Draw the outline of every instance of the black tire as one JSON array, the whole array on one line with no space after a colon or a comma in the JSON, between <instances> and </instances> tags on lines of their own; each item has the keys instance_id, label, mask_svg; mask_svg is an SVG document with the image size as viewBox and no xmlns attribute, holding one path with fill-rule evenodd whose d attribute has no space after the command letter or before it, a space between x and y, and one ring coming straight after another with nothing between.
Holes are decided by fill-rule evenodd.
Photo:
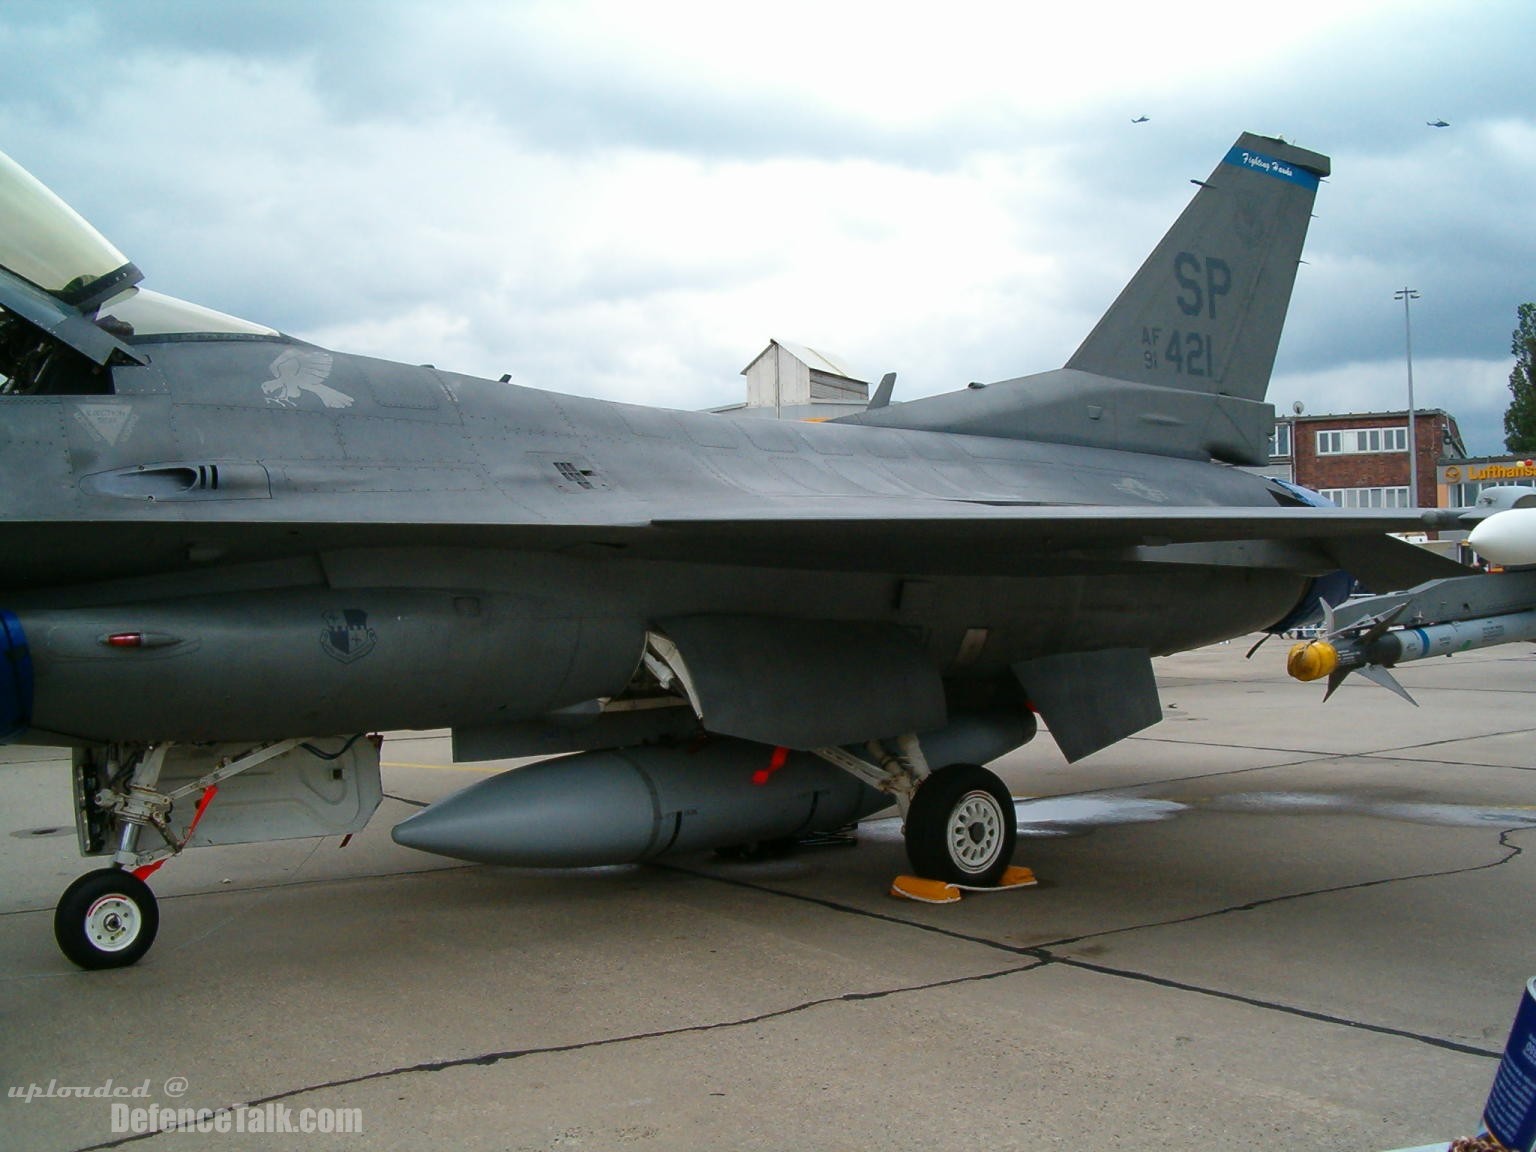
<instances>
[{"instance_id":1,"label":"black tire","mask_svg":"<svg viewBox=\"0 0 1536 1152\"><path fill-rule=\"evenodd\" d=\"M55 909L54 928L56 941L63 954L75 964L90 971L132 965L146 953L159 930L157 901L147 884L126 870L111 868L89 872L68 886Z\"/></svg>"},{"instance_id":2,"label":"black tire","mask_svg":"<svg viewBox=\"0 0 1536 1152\"><path fill-rule=\"evenodd\" d=\"M920 783L907 814L905 829L906 851L915 873L922 878L979 887L994 887L1011 864L1016 842L1016 812L1009 792L997 776L979 765L954 764L933 772Z\"/></svg>"}]
</instances>

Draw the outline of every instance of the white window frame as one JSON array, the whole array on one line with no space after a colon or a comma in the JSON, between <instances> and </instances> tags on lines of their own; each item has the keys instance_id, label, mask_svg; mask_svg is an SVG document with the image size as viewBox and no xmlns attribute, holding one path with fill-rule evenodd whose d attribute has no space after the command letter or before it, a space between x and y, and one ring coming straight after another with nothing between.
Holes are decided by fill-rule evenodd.
<instances>
[{"instance_id":1,"label":"white window frame","mask_svg":"<svg viewBox=\"0 0 1536 1152\"><path fill-rule=\"evenodd\" d=\"M1292 456L1292 425L1288 422L1276 422L1270 441L1270 451L1269 455L1273 458L1288 458Z\"/></svg>"},{"instance_id":2,"label":"white window frame","mask_svg":"<svg viewBox=\"0 0 1536 1152\"><path fill-rule=\"evenodd\" d=\"M1319 493L1340 507L1347 508L1410 508L1408 485L1396 486L1320 489Z\"/></svg>"},{"instance_id":3,"label":"white window frame","mask_svg":"<svg viewBox=\"0 0 1536 1152\"><path fill-rule=\"evenodd\" d=\"M1408 434L1407 425L1398 426L1321 430L1316 433L1317 455L1333 455L1396 453L1406 453L1408 449Z\"/></svg>"}]
</instances>

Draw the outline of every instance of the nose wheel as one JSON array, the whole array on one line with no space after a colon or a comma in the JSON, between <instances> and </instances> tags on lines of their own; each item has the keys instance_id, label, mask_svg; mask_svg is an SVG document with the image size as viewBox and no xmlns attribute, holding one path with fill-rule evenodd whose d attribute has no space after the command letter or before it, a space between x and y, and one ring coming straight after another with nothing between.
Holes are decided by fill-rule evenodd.
<instances>
[{"instance_id":1,"label":"nose wheel","mask_svg":"<svg viewBox=\"0 0 1536 1152\"><path fill-rule=\"evenodd\" d=\"M153 943L158 927L157 901L147 884L129 871L109 867L85 874L67 888L56 907L54 921L55 939L64 955L79 967L92 970L129 966L142 957Z\"/></svg>"},{"instance_id":2,"label":"nose wheel","mask_svg":"<svg viewBox=\"0 0 1536 1152\"><path fill-rule=\"evenodd\" d=\"M906 815L905 840L907 854L916 874L926 879L979 887L996 886L1011 863L1016 843L1016 811L1008 790L997 776L979 765L953 764L930 773L918 786Z\"/></svg>"}]
</instances>

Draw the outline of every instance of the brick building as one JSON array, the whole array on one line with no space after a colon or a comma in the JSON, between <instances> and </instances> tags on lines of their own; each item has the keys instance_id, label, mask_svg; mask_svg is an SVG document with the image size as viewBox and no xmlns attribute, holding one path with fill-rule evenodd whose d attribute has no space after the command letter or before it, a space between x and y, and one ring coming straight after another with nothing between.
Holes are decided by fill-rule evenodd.
<instances>
[{"instance_id":1,"label":"brick building","mask_svg":"<svg viewBox=\"0 0 1536 1152\"><path fill-rule=\"evenodd\" d=\"M1440 409L1416 410L1414 443L1417 456L1417 501L1410 500L1410 475L1408 417L1406 411L1309 416L1298 414L1278 420L1271 444L1271 466L1264 471L1321 493L1343 507L1440 507L1443 490L1437 470L1445 457L1463 458L1467 453L1454 417Z\"/></svg>"}]
</instances>

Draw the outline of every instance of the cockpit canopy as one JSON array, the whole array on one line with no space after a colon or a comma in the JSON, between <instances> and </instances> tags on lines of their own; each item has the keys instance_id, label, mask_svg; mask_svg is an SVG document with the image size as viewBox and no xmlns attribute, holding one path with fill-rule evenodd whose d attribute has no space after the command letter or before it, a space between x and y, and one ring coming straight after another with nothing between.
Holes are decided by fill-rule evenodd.
<instances>
[{"instance_id":1,"label":"cockpit canopy","mask_svg":"<svg viewBox=\"0 0 1536 1152\"><path fill-rule=\"evenodd\" d=\"M52 391L103 391L101 376L109 364L142 361L133 344L149 339L190 338L206 335L279 336L276 330L139 287L142 272L75 211L9 157L0 152L0 394L27 394Z\"/></svg>"},{"instance_id":2,"label":"cockpit canopy","mask_svg":"<svg viewBox=\"0 0 1536 1152\"><path fill-rule=\"evenodd\" d=\"M11 159L0 152L0 240L0 265L63 302L88 310L119 290L137 283L143 276L134 265L76 212Z\"/></svg>"},{"instance_id":3,"label":"cockpit canopy","mask_svg":"<svg viewBox=\"0 0 1536 1152\"><path fill-rule=\"evenodd\" d=\"M108 299L100 308L96 322L103 329L128 339L173 335L232 334L278 336L276 330L183 300L146 289L133 287Z\"/></svg>"}]
</instances>

